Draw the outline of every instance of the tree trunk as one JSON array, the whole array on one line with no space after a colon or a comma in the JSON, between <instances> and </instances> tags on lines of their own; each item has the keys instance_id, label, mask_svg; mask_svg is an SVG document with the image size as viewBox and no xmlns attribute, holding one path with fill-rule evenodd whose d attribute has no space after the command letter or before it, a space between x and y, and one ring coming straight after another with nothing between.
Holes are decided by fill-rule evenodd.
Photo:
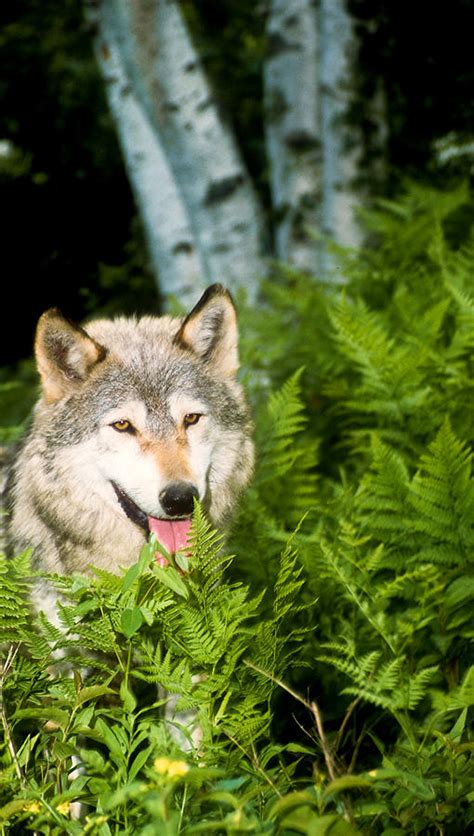
<instances>
[{"instance_id":1,"label":"tree trunk","mask_svg":"<svg viewBox=\"0 0 474 836\"><path fill-rule=\"evenodd\" d=\"M166 296L174 291L185 304L204 284L221 281L232 289L246 288L251 301L257 294L259 277L265 272L263 214L231 128L219 112L189 33L178 0L98 0L98 57L106 77L109 99L162 290ZM356 188L360 135L345 125L351 90L355 44L352 23L343 0L271 0L268 21L268 53L264 68L266 141L275 231L274 253L279 260L331 282L343 281L342 269L326 240L357 248L362 237L354 214L361 197Z\"/></svg>"},{"instance_id":2,"label":"tree trunk","mask_svg":"<svg viewBox=\"0 0 474 836\"><path fill-rule=\"evenodd\" d=\"M321 182L322 152L319 106L318 73L319 41L314 0L272 0L267 27L268 53L264 69L264 79L267 153L270 165L270 181L275 214L275 247L277 258L304 271L316 272L318 267L318 249L313 235L321 226Z\"/></svg>"},{"instance_id":3,"label":"tree trunk","mask_svg":"<svg viewBox=\"0 0 474 836\"><path fill-rule=\"evenodd\" d=\"M345 118L350 100L355 56L355 36L351 20L344 0L320 0L320 36L321 44L320 67L321 103L321 131L324 157L322 199L322 231L337 243L349 247L358 247L361 242L361 231L357 222L356 211L360 198L356 186L360 140L355 127L350 129L345 126ZM344 280L336 257L326 251L323 255L323 272L331 274L334 281Z\"/></svg>"},{"instance_id":4,"label":"tree trunk","mask_svg":"<svg viewBox=\"0 0 474 836\"><path fill-rule=\"evenodd\" d=\"M108 10L97 13L94 22L97 33L95 51L105 82L108 101L117 129L127 172L143 224L149 254L159 290L165 301L171 295L176 295L185 307L193 304L205 284L203 269L183 203L159 141L141 104L137 99L125 71L123 60L117 44L117 33L114 27L114 21Z\"/></svg>"},{"instance_id":5,"label":"tree trunk","mask_svg":"<svg viewBox=\"0 0 474 836\"><path fill-rule=\"evenodd\" d=\"M112 15L117 29L120 54L135 97L145 111L172 173L191 226L206 282L221 281L233 289L245 287L251 297L255 296L258 278L263 272L262 246L263 216L253 188L230 129L220 116L196 52L192 44L178 3L170 0L101 0L106 16Z\"/></svg>"}]
</instances>

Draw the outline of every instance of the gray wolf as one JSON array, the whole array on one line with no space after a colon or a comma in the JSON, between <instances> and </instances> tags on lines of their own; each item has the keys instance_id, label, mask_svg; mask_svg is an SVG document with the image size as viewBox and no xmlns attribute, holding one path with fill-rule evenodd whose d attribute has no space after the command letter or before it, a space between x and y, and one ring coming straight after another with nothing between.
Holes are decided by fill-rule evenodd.
<instances>
[{"instance_id":1,"label":"gray wolf","mask_svg":"<svg viewBox=\"0 0 474 836\"><path fill-rule=\"evenodd\" d=\"M235 309L229 292L220 285L211 286L185 318L157 317L99 319L78 327L52 308L39 319L34 349L42 390L30 425L10 472L7 489L8 516L7 537L12 554L31 546L34 566L41 571L65 574L87 571L89 564L111 571L134 564L151 530L170 553L185 547L195 498L199 499L216 529L226 529L239 496L251 477L253 458L250 416L238 377L238 329Z\"/></svg>"}]
</instances>

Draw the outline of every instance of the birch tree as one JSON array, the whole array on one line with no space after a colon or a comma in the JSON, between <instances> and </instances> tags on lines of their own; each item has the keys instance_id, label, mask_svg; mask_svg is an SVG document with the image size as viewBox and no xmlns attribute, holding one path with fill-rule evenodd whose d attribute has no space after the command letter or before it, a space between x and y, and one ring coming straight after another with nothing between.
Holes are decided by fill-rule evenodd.
<instances>
[{"instance_id":1,"label":"birch tree","mask_svg":"<svg viewBox=\"0 0 474 836\"><path fill-rule=\"evenodd\" d=\"M361 242L361 232L357 220L357 207L361 199L355 185L358 169L358 159L360 151L356 128L352 128L352 139L345 125L344 118L349 105L352 88L352 79L355 60L355 38L351 19L346 9L345 0L321 0L320 11L320 39L321 43L320 60L321 128L324 156L321 215L324 233L339 244L350 247L358 247ZM325 248L322 253L322 271L331 273L333 280L338 281L344 279L334 259Z\"/></svg>"},{"instance_id":2,"label":"birch tree","mask_svg":"<svg viewBox=\"0 0 474 836\"><path fill-rule=\"evenodd\" d=\"M358 143L347 143L344 119L350 100L352 75L355 58L355 43L352 23L343 0L323 0L318 4L313 0L272 0L268 22L268 53L264 75L266 98L266 127L267 149L270 163L272 195L276 211L276 227L275 246L277 257L304 271L315 272L327 280L339 281L341 276L334 258L329 256L325 240L334 240L339 244L355 247L360 244L360 231L355 217L358 199L354 186L357 170Z\"/></svg>"},{"instance_id":3,"label":"birch tree","mask_svg":"<svg viewBox=\"0 0 474 836\"><path fill-rule=\"evenodd\" d=\"M147 140L153 140L153 152L148 142L150 165L153 159L165 163L160 170L148 166L148 183L164 175L166 194L158 191L162 214L176 210L175 227L186 230L181 249L195 252L199 255L189 267L191 280L194 269L199 269L199 285L223 280L232 288L245 287L251 296L255 290L257 277L263 272L262 245L263 217L256 194L231 130L220 117L212 91L192 42L178 3L165 0L102 0L96 13L96 48L99 54L109 56L113 53L109 45L111 37L115 46L115 66L120 66L129 104L134 100L140 111L141 126L146 125ZM134 158L133 133L121 128L122 144L127 144L126 159ZM168 261L175 250L167 238ZM124 118L117 107L114 115L118 123ZM167 205L166 195L180 198ZM139 206L147 201L147 195L142 195ZM142 159L142 177L147 177ZM155 267L160 274L161 258ZM183 284L188 285L187 274ZM134 181L139 189L137 176Z\"/></svg>"},{"instance_id":4,"label":"birch tree","mask_svg":"<svg viewBox=\"0 0 474 836\"><path fill-rule=\"evenodd\" d=\"M105 7L100 18L101 37L96 40L96 54L105 82L108 101L116 126L127 172L142 222L150 259L161 294L166 298L174 294L186 305L192 303L198 290L204 287L204 272L199 250L195 247L193 235L185 207L164 153L157 139L146 113L128 80L115 29L113 18Z\"/></svg>"},{"instance_id":5,"label":"birch tree","mask_svg":"<svg viewBox=\"0 0 474 836\"><path fill-rule=\"evenodd\" d=\"M145 228L153 265L163 294L176 293L185 304L205 284L221 280L232 289L245 287L251 299L256 297L260 277L265 273L269 258L276 258L312 275L338 280L337 267L325 256L322 238L329 235L341 244L358 245L359 234L354 215L357 197L353 189L358 150L345 147L343 132L344 116L351 90L353 31L344 0L271 0L267 20L267 55L263 66L265 137L273 211L271 223L265 216L229 121L223 118L177 0L99 0L95 5L96 51L107 86L110 107L116 123L128 171ZM274 243L268 246L267 226L273 226Z\"/></svg>"},{"instance_id":6,"label":"birch tree","mask_svg":"<svg viewBox=\"0 0 474 836\"><path fill-rule=\"evenodd\" d=\"M315 272L318 268L318 251L310 232L321 227L322 149L318 87L318 70L319 50L318 23L314 0L272 0L267 27L267 58L264 68L264 76L267 152L270 165L270 181L275 214L275 250L278 258L308 272Z\"/></svg>"}]
</instances>

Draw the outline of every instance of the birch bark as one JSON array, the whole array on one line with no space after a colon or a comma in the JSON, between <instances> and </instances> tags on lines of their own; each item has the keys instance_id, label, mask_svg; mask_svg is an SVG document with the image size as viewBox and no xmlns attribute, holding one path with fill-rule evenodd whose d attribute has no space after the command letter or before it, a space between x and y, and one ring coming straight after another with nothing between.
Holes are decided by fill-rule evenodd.
<instances>
[{"instance_id":1,"label":"birch bark","mask_svg":"<svg viewBox=\"0 0 474 836\"><path fill-rule=\"evenodd\" d=\"M351 129L352 137L344 124L351 93L351 84L355 59L355 38L351 18L347 11L345 0L321 0L320 11L321 52L320 59L321 111L321 134L324 152L322 199L322 231L342 246L355 247L361 245L361 231L356 219L356 210L360 200L356 185L360 144L356 129ZM325 251L323 255L323 272L332 273L333 281L344 281L336 258Z\"/></svg>"},{"instance_id":2,"label":"birch bark","mask_svg":"<svg viewBox=\"0 0 474 836\"><path fill-rule=\"evenodd\" d=\"M96 0L99 28L98 55L106 80L110 105L115 118L129 174L144 223L150 250L164 295L174 292L186 303L203 285L220 280L234 289L246 288L251 301L256 296L259 277L265 272L263 214L231 129L219 111L189 33L177 0ZM360 136L347 143L345 119L351 93L355 37L344 0L270 0L268 23L268 54L264 69L266 140L275 227L274 255L295 268L334 282L344 279L336 258L324 246L324 235L342 245L358 246L362 239L354 212L361 197L356 188Z\"/></svg>"},{"instance_id":3,"label":"birch bark","mask_svg":"<svg viewBox=\"0 0 474 836\"><path fill-rule=\"evenodd\" d=\"M165 155L187 213L201 261L206 282L222 281L231 288L245 287L251 298L256 295L257 279L265 270L262 255L263 215L231 130L219 113L196 51L192 43L178 3L173 0L101 0L106 14L112 16L119 32L118 45L134 93L146 113Z\"/></svg>"},{"instance_id":4,"label":"birch bark","mask_svg":"<svg viewBox=\"0 0 474 836\"><path fill-rule=\"evenodd\" d=\"M319 109L318 72L319 44L315 0L271 0L267 29L268 53L264 69L264 80L267 153L270 165L270 182L275 214L275 248L277 257L303 271L316 272L318 265L318 250L313 233L321 227L322 154Z\"/></svg>"},{"instance_id":5,"label":"birch bark","mask_svg":"<svg viewBox=\"0 0 474 836\"><path fill-rule=\"evenodd\" d=\"M165 302L169 296L174 295L186 306L192 305L205 285L204 272L184 206L165 155L153 130L146 113L135 95L126 72L117 41L119 36L115 28L115 22L106 9L102 11L96 9L94 13L94 27L97 33L95 44L96 56L104 78L109 107L115 122L128 176L143 225L150 258L159 291Z\"/></svg>"}]
</instances>

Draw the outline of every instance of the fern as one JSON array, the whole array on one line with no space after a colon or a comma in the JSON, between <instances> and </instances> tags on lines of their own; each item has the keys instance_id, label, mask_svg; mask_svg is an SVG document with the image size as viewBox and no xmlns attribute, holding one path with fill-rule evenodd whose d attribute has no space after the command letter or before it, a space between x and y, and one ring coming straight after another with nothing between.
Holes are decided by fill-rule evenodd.
<instances>
[{"instance_id":1,"label":"fern","mask_svg":"<svg viewBox=\"0 0 474 836\"><path fill-rule=\"evenodd\" d=\"M352 646L333 643L321 646L331 652L317 656L320 661L332 665L355 683L343 689L343 693L353 696L390 711L397 717L400 710L414 710L428 692L428 687L438 672L435 666L419 670L415 675L408 672L406 660L400 656L381 664L381 652L373 651L363 656L356 654Z\"/></svg>"},{"instance_id":2,"label":"fern","mask_svg":"<svg viewBox=\"0 0 474 836\"><path fill-rule=\"evenodd\" d=\"M31 566L31 552L27 551L12 560L7 560L4 555L0 553L0 643L3 647L4 652L8 653L9 645L24 645L32 656L40 662L45 663L49 656L49 645L39 633L31 630L31 598L34 587Z\"/></svg>"},{"instance_id":3,"label":"fern","mask_svg":"<svg viewBox=\"0 0 474 836\"><path fill-rule=\"evenodd\" d=\"M259 488L267 486L266 495L269 499L270 507L276 509L280 503L289 510L288 516L290 525L296 525L301 517L311 506L316 504L316 479L314 471L317 460L317 444L299 438L307 423L301 396L301 378L303 370L298 370L283 386L280 390L270 396L266 419L258 428L258 436L261 440L260 446L261 452L257 466L256 483Z\"/></svg>"},{"instance_id":4,"label":"fern","mask_svg":"<svg viewBox=\"0 0 474 836\"><path fill-rule=\"evenodd\" d=\"M405 516L406 512L406 501L409 488L409 475L405 461L395 450L382 442L378 435L374 433L371 438L371 445L372 461L370 469L361 480L357 498L357 505L359 517L363 526L366 522L373 532L376 526L379 532L391 532L406 536Z\"/></svg>"},{"instance_id":5,"label":"fern","mask_svg":"<svg viewBox=\"0 0 474 836\"><path fill-rule=\"evenodd\" d=\"M243 499L238 521L237 532L233 539L233 547L236 551L239 565L244 566L248 557L252 560L255 574L256 565L252 555L261 551L266 557L257 564L265 574L261 585L274 584L282 545L287 542L289 532L300 526L304 517L303 527L308 529L319 505L317 467L319 442L307 437L304 433L307 423L302 396L301 378L303 373L300 369L272 396L262 409L256 428L257 442L261 450L257 455L256 469L253 486ZM239 531L243 536L239 541Z\"/></svg>"},{"instance_id":6,"label":"fern","mask_svg":"<svg viewBox=\"0 0 474 836\"><path fill-rule=\"evenodd\" d=\"M192 523L192 558L181 557L166 568L157 565L153 539L126 573L48 578L60 594L62 631L29 608L27 598L36 581L26 558L0 565L0 626L3 630L0 717L5 739L1 749L0 822L5 829L76 833L83 827L59 811L71 798L88 804L86 828L92 833L125 832L308 832L356 826L361 832L464 832L471 824L468 708L473 704L472 645L473 546L472 297L473 238L454 246L455 220L467 201L465 189L442 195L417 186L399 199L379 206L370 226L379 239L376 247L343 256L348 282L344 289L324 287L290 268L278 267L265 287L266 305L244 313L242 356L255 365L246 373L255 410L257 453L255 480L243 500L239 517L225 545L197 505ZM177 712L193 711L202 734L197 749ZM82 773L70 780L73 753L82 758Z\"/></svg>"},{"instance_id":7,"label":"fern","mask_svg":"<svg viewBox=\"0 0 474 836\"><path fill-rule=\"evenodd\" d=\"M465 563L474 544L474 483L471 476L471 455L464 444L457 439L446 419L435 439L421 459L421 467L412 480L408 499L416 514L413 521L413 528L428 536L428 544L419 552L419 557L429 554L429 560L453 565Z\"/></svg>"}]
</instances>

